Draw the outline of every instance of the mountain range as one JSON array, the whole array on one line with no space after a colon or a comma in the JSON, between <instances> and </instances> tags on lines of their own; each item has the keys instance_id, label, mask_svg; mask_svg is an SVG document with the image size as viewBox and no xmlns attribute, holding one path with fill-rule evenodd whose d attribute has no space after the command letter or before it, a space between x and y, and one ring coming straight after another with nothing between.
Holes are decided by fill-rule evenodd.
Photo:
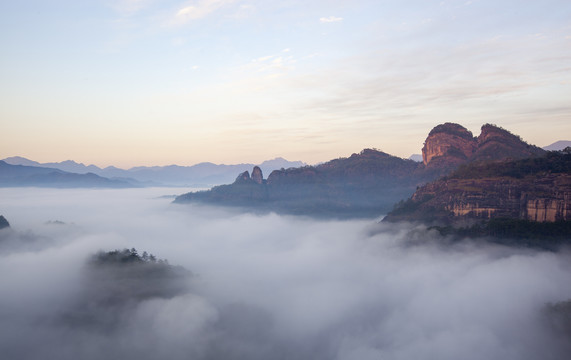
<instances>
[{"instance_id":1,"label":"mountain range","mask_svg":"<svg viewBox=\"0 0 571 360\"><path fill-rule=\"evenodd\" d=\"M109 179L92 173L80 174L67 172L57 169L33 166L15 165L8 164L4 161L0 161L0 187L25 187L29 186L40 187L71 188L122 188L137 187L137 183L119 179Z\"/></svg>"},{"instance_id":2,"label":"mountain range","mask_svg":"<svg viewBox=\"0 0 571 360\"><path fill-rule=\"evenodd\" d=\"M410 197L420 187L452 172L461 166L544 157L547 151L525 142L518 136L500 127L490 124L482 125L480 136L474 137L471 132L459 124L447 123L436 126L430 132L422 148L422 162L402 159L373 149L366 149L347 158L336 159L319 165L273 171L265 180L260 169L254 167L251 177L249 172L242 172L232 184L217 186L209 190L184 194L175 199L175 203L202 203L235 206L287 213L331 217L377 217L390 211L396 202Z\"/></svg>"},{"instance_id":3,"label":"mountain range","mask_svg":"<svg viewBox=\"0 0 571 360\"><path fill-rule=\"evenodd\" d=\"M4 182L0 181L0 186L5 186L9 183L18 183L22 186L35 186L40 185L66 187L73 183L72 178L79 181L75 186L81 186L81 179L87 179L87 174L95 182L93 174L112 181L125 183L131 186L178 186L207 187L232 181L237 173L253 167L255 164L220 165L207 162L200 163L192 166L180 166L176 165L144 167L134 167L127 170L111 166L104 168L100 168L94 165L86 165L70 160L52 163L41 163L21 157L16 156L3 159L4 166L0 167L0 178L4 179ZM262 162L259 166L269 172L277 169L304 166L302 161L288 161L282 158L275 159ZM8 178L19 171L18 176L29 176L37 172L37 177L23 181L21 177L10 182ZM23 166L26 168L12 169L5 165ZM81 177L63 174L85 175ZM53 173L48 180L49 173ZM58 178L62 180L58 185Z\"/></svg>"}]
</instances>

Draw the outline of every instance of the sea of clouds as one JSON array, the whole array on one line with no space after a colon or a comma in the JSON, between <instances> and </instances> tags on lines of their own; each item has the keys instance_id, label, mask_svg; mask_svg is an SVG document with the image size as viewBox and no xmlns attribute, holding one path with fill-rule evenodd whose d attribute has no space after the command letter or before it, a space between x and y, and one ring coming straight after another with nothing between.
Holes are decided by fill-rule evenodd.
<instances>
[{"instance_id":1,"label":"sea of clouds","mask_svg":"<svg viewBox=\"0 0 571 360\"><path fill-rule=\"evenodd\" d=\"M204 206L171 204L172 198L162 196L187 190L158 188L115 190L0 188L0 213L8 219L12 228L0 230L0 354L7 359L355 359L567 359L571 349L571 314L554 305L571 299L571 252L566 249L555 252L506 247L482 241L451 242L414 225L387 225L368 220L330 221L272 214L255 214ZM98 307L91 316L114 319L102 327L68 320L86 294L105 290L85 277L86 261L97 252L134 247L192 271L187 292L173 297L159 297L130 302L120 307Z\"/></svg>"}]
</instances>

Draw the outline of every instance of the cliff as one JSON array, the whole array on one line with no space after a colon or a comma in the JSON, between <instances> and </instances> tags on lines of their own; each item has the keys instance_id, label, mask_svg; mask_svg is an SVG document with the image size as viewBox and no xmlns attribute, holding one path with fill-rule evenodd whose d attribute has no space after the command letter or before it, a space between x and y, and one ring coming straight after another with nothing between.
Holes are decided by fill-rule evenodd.
<instances>
[{"instance_id":1,"label":"cliff","mask_svg":"<svg viewBox=\"0 0 571 360\"><path fill-rule=\"evenodd\" d=\"M408 201L399 203L392 212L387 215L385 221L419 221L431 224L465 226L481 221L501 218L537 222L555 222L571 220L571 152L552 152L543 157L488 163L473 163L462 167L450 175L419 188Z\"/></svg>"},{"instance_id":2,"label":"cliff","mask_svg":"<svg viewBox=\"0 0 571 360\"><path fill-rule=\"evenodd\" d=\"M477 137L473 137L471 132L462 126L454 123L446 123L437 126L429 133L422 150L423 162L427 169L437 172L443 175L455 169L462 164L481 161L490 161L508 159L520 159L544 155L545 151L535 146L527 144L519 136L515 135L504 129L494 125L486 124L481 127L481 134Z\"/></svg>"},{"instance_id":3,"label":"cliff","mask_svg":"<svg viewBox=\"0 0 571 360\"><path fill-rule=\"evenodd\" d=\"M460 125L452 123L446 123L437 126L431 130L426 140L422 149L423 163L428 166L435 167L445 167L456 166L466 162L472 157L476 150L477 146L477 141L472 135L472 133Z\"/></svg>"}]
</instances>

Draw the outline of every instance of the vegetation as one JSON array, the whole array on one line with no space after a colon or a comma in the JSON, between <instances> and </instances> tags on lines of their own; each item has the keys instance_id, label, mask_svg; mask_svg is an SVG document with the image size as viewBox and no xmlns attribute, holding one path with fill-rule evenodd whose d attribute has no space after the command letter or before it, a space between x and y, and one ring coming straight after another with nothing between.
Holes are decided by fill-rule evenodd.
<instances>
[{"instance_id":1,"label":"vegetation","mask_svg":"<svg viewBox=\"0 0 571 360\"><path fill-rule=\"evenodd\" d=\"M481 222L468 227L463 227L459 228L451 226L434 226L429 228L437 230L441 234L445 236L449 235L461 238L470 237L492 237L496 239L503 239L500 242L512 245L519 245L549 249L554 249L563 244L567 244L571 243L571 221L545 222L537 222L524 220L505 218L495 218L485 222Z\"/></svg>"},{"instance_id":2,"label":"vegetation","mask_svg":"<svg viewBox=\"0 0 571 360\"><path fill-rule=\"evenodd\" d=\"M215 205L236 206L248 208L258 211L276 211L283 213L321 217L360 218L365 217L374 218L390 210L392 204L411 195L418 184L423 181L425 174L417 170L422 166L411 160L404 160L373 149L365 149L358 154L354 154L347 158L339 158L317 166L307 166L272 172L265 183L259 184L250 179L239 176L234 184L217 186L208 191L184 194L175 199L176 203L201 202Z\"/></svg>"},{"instance_id":3,"label":"vegetation","mask_svg":"<svg viewBox=\"0 0 571 360\"><path fill-rule=\"evenodd\" d=\"M167 260L158 259L152 254L145 252L139 254L135 248L103 252L99 252L90 259L86 271L87 282L91 284L90 293L97 289L95 294L89 295L94 299L102 303L111 302L121 303L133 299L142 299L152 297L171 297L185 291L187 278L191 276L190 272L182 267L170 265Z\"/></svg>"},{"instance_id":4,"label":"vegetation","mask_svg":"<svg viewBox=\"0 0 571 360\"><path fill-rule=\"evenodd\" d=\"M429 136L439 133L445 133L458 136L458 137L463 138L469 140L473 140L473 134L460 125L453 123L445 123L436 126L429 132Z\"/></svg>"},{"instance_id":5,"label":"vegetation","mask_svg":"<svg viewBox=\"0 0 571 360\"><path fill-rule=\"evenodd\" d=\"M456 171L447 178L455 179L477 179L495 177L508 177L520 179L524 177L541 173L564 173L571 172L571 152L548 152L544 157L534 157L513 161L495 162L468 164L463 165Z\"/></svg>"}]
</instances>

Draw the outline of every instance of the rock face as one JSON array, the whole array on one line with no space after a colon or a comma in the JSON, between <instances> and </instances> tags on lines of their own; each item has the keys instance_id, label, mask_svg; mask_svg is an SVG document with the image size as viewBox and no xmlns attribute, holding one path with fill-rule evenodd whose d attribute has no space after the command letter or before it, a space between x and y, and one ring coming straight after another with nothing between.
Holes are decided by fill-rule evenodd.
<instances>
[{"instance_id":1,"label":"rock face","mask_svg":"<svg viewBox=\"0 0 571 360\"><path fill-rule=\"evenodd\" d=\"M387 221L407 220L441 224L468 224L473 221L503 218L541 222L571 221L571 154L559 153L551 153L541 158L530 158L525 160L475 164L462 169L445 178L430 183L418 189L408 202L403 203L387 216Z\"/></svg>"},{"instance_id":2,"label":"rock face","mask_svg":"<svg viewBox=\"0 0 571 360\"><path fill-rule=\"evenodd\" d=\"M544 150L532 145L525 143L519 136L515 135L504 129L490 124L487 124L481 127L481 133L477 139L477 149L471 159L473 161L486 161L501 160L506 158L515 159L521 159L545 154Z\"/></svg>"},{"instance_id":3,"label":"rock face","mask_svg":"<svg viewBox=\"0 0 571 360\"><path fill-rule=\"evenodd\" d=\"M477 140L473 137L472 133L462 126L454 123L447 123L437 126L430 132L426 140L422 149L423 165L440 166L450 165L455 166L467 162L473 155L477 147Z\"/></svg>"},{"instance_id":4,"label":"rock face","mask_svg":"<svg viewBox=\"0 0 571 360\"><path fill-rule=\"evenodd\" d=\"M251 178L254 182L258 184L262 184L263 182L263 176L262 171L259 166L255 166L252 171L252 174Z\"/></svg>"},{"instance_id":5,"label":"rock face","mask_svg":"<svg viewBox=\"0 0 571 360\"><path fill-rule=\"evenodd\" d=\"M412 196L412 200L418 202L428 201L423 207L436 209L438 213L442 213L448 220L453 219L457 221L475 219L508 218L543 222L566 221L571 220L571 174L550 174L525 181L514 179L500 179L492 178L475 180L471 179L453 179L435 182L424 187Z\"/></svg>"},{"instance_id":6,"label":"rock face","mask_svg":"<svg viewBox=\"0 0 571 360\"><path fill-rule=\"evenodd\" d=\"M11 227L9 223L4 216L0 215L0 229L7 228Z\"/></svg>"},{"instance_id":7,"label":"rock face","mask_svg":"<svg viewBox=\"0 0 571 360\"><path fill-rule=\"evenodd\" d=\"M444 173L466 163L478 161L490 161L508 159L521 159L533 156L541 156L546 152L535 146L527 144L519 137L506 130L494 125L486 124L482 126L480 135L475 139L471 132L460 125L451 122L436 126L429 134L422 150L424 164L430 169L443 169Z\"/></svg>"}]
</instances>

